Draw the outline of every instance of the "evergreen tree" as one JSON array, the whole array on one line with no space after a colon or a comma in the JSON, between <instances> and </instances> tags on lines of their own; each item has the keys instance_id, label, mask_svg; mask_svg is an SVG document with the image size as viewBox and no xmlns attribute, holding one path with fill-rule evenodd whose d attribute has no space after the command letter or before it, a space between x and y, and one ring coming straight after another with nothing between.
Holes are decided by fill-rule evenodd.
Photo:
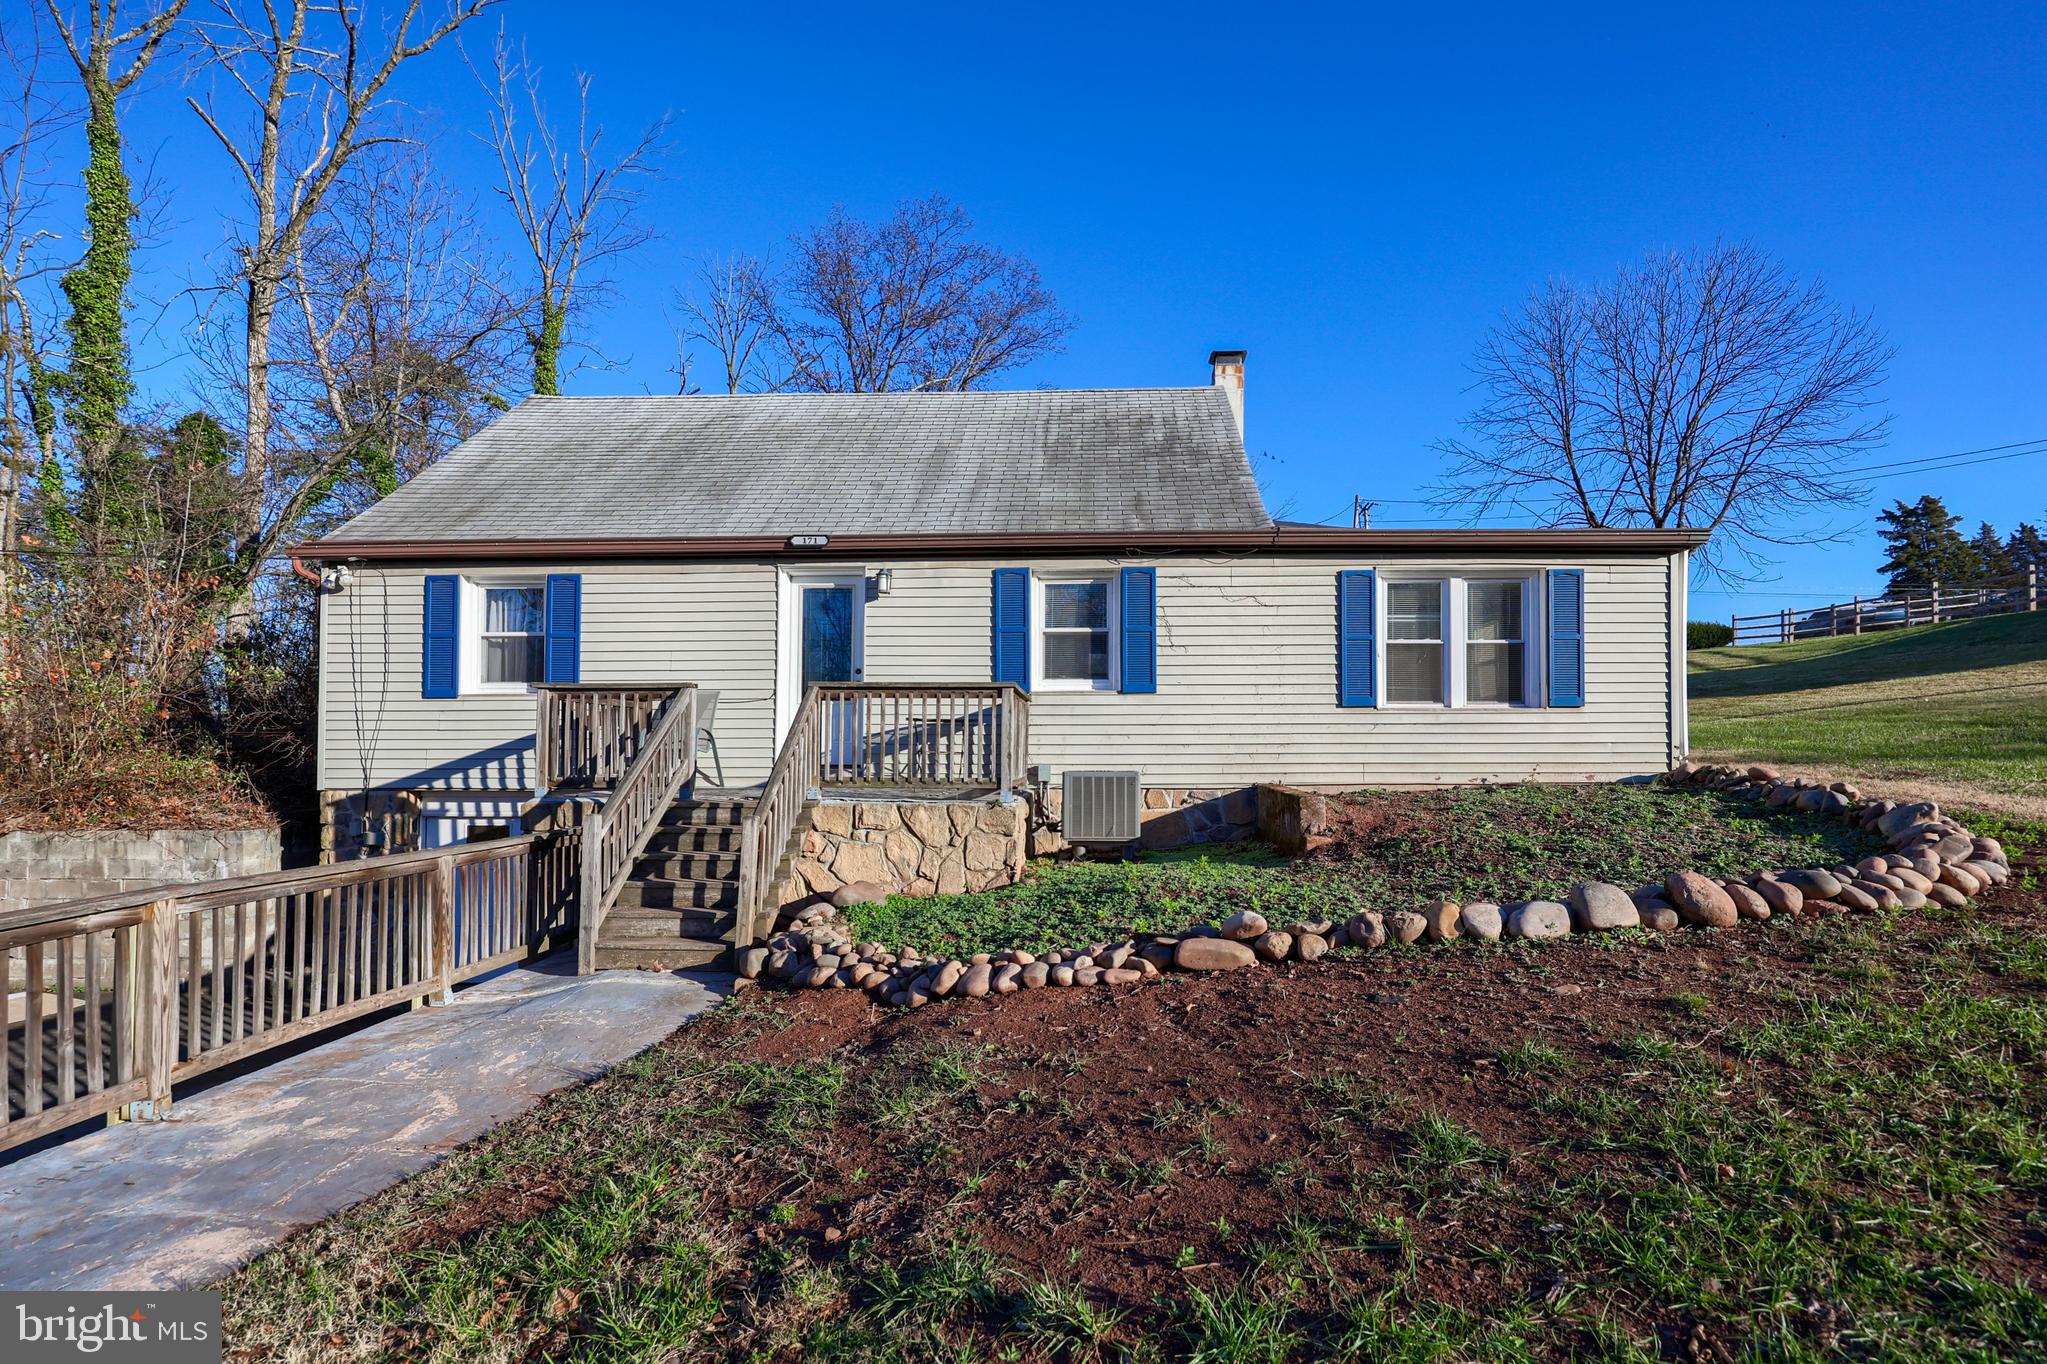
<instances>
[{"instance_id":1,"label":"evergreen tree","mask_svg":"<svg viewBox=\"0 0 2047 1364\"><path fill-rule=\"evenodd\" d=\"M2015 571L2004 539L2000 537L1992 525L1986 521L1979 524L1979 532L1970 544L1978 559L1978 575L1985 580L2000 580L2010 577Z\"/></svg>"},{"instance_id":2,"label":"evergreen tree","mask_svg":"<svg viewBox=\"0 0 2047 1364\"><path fill-rule=\"evenodd\" d=\"M2022 575L2030 569L2047 577L2047 540L2038 527L2030 523L2021 523L2007 540L2006 553L2015 574Z\"/></svg>"},{"instance_id":3,"label":"evergreen tree","mask_svg":"<svg viewBox=\"0 0 2047 1364\"><path fill-rule=\"evenodd\" d=\"M1970 580L1981 573L1976 549L1958 530L1960 518L1947 510L1941 498L1927 494L1911 505L1899 500L1890 510L1879 513L1880 533L1889 551L1881 569L1888 577L1889 591L1923 590L1935 582L1958 583Z\"/></svg>"}]
</instances>

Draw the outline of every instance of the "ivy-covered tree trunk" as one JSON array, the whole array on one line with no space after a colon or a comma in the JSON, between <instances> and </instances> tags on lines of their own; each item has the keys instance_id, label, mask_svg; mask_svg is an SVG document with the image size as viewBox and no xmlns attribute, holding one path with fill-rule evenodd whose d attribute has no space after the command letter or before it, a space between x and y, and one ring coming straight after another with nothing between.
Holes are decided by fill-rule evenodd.
<instances>
[{"instance_id":1,"label":"ivy-covered tree trunk","mask_svg":"<svg viewBox=\"0 0 2047 1364\"><path fill-rule=\"evenodd\" d=\"M565 340L567 303L557 297L551 288L544 287L539 302L540 314L538 326L528 330L527 336L533 359L532 391L535 395L558 396L560 392L560 356Z\"/></svg>"},{"instance_id":2,"label":"ivy-covered tree trunk","mask_svg":"<svg viewBox=\"0 0 2047 1364\"><path fill-rule=\"evenodd\" d=\"M125 331L125 311L133 269L133 221L137 214L123 160L114 86L98 70L86 76L89 113L86 128L88 159L85 175L88 245L81 262L61 280L69 311L66 323L71 353L62 384L65 418L72 432L79 476L79 517L87 524L116 534L133 528L140 516L139 455L122 437L124 417L133 389Z\"/></svg>"}]
</instances>

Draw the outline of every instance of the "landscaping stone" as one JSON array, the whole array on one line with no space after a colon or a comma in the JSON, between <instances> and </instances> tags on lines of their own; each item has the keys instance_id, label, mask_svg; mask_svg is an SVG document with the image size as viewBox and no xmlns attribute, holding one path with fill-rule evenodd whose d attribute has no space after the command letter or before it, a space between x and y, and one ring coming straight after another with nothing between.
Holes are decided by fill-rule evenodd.
<instances>
[{"instance_id":1,"label":"landscaping stone","mask_svg":"<svg viewBox=\"0 0 2047 1364\"><path fill-rule=\"evenodd\" d=\"M1739 882L1728 880L1721 882L1721 888L1732 901L1740 918L1755 921L1767 920L1773 915L1772 907L1759 892Z\"/></svg>"},{"instance_id":2,"label":"landscaping stone","mask_svg":"<svg viewBox=\"0 0 2047 1364\"><path fill-rule=\"evenodd\" d=\"M1138 984L1144 979L1143 972L1127 968L1110 968L1101 973L1102 984L1117 986Z\"/></svg>"},{"instance_id":3,"label":"landscaping stone","mask_svg":"<svg viewBox=\"0 0 2047 1364\"><path fill-rule=\"evenodd\" d=\"M1387 940L1409 945L1419 940L1427 930L1427 920L1421 915L1405 911L1397 911L1386 916L1383 924Z\"/></svg>"},{"instance_id":4,"label":"landscaping stone","mask_svg":"<svg viewBox=\"0 0 2047 1364\"><path fill-rule=\"evenodd\" d=\"M991 966L985 962L970 966L962 976L957 987L958 992L967 997L977 998L986 996L991 988L993 971Z\"/></svg>"},{"instance_id":5,"label":"landscaping stone","mask_svg":"<svg viewBox=\"0 0 2047 1364\"><path fill-rule=\"evenodd\" d=\"M1220 938L1187 938L1180 942L1175 950L1174 963L1181 970L1210 971L1237 969L1256 965L1258 960L1253 950L1242 942Z\"/></svg>"},{"instance_id":6,"label":"landscaping stone","mask_svg":"<svg viewBox=\"0 0 2047 1364\"><path fill-rule=\"evenodd\" d=\"M1459 930L1461 935L1484 941L1497 941L1501 935L1503 928L1502 914L1499 905L1486 902L1479 902L1463 906L1459 915Z\"/></svg>"},{"instance_id":7,"label":"landscaping stone","mask_svg":"<svg viewBox=\"0 0 2047 1364\"><path fill-rule=\"evenodd\" d=\"M942 997L948 994L964 975L967 968L963 962L951 959L939 967L932 979L930 993L935 997Z\"/></svg>"},{"instance_id":8,"label":"landscaping stone","mask_svg":"<svg viewBox=\"0 0 2047 1364\"><path fill-rule=\"evenodd\" d=\"M1069 987L1074 984L1076 975L1075 968L1071 965L1063 962L1052 967L1049 976L1049 985L1056 987Z\"/></svg>"},{"instance_id":9,"label":"landscaping stone","mask_svg":"<svg viewBox=\"0 0 2047 1364\"><path fill-rule=\"evenodd\" d=\"M1738 922L1739 914L1734 902L1718 884L1699 873L1686 871L1673 873L1666 878L1664 888L1666 897L1685 923L1713 927L1731 927Z\"/></svg>"},{"instance_id":10,"label":"landscaping stone","mask_svg":"<svg viewBox=\"0 0 2047 1364\"><path fill-rule=\"evenodd\" d=\"M1642 926L1659 931L1675 931L1680 925L1680 919L1674 908L1664 901L1657 899L1637 901L1636 905Z\"/></svg>"},{"instance_id":11,"label":"landscaping stone","mask_svg":"<svg viewBox=\"0 0 2047 1364\"><path fill-rule=\"evenodd\" d=\"M1570 931L1570 914L1568 909L1560 903L1545 901L1531 901L1519 904L1508 910L1505 917L1504 931L1507 936L1531 939L1546 939L1567 936Z\"/></svg>"},{"instance_id":12,"label":"landscaping stone","mask_svg":"<svg viewBox=\"0 0 2047 1364\"><path fill-rule=\"evenodd\" d=\"M1021 987L1027 989L1036 989L1044 987L1048 983L1050 968L1044 961L1035 961L1023 967L1018 982Z\"/></svg>"},{"instance_id":13,"label":"landscaping stone","mask_svg":"<svg viewBox=\"0 0 2047 1364\"><path fill-rule=\"evenodd\" d=\"M1347 939L1347 945L1363 948L1371 948L1383 945L1388 938L1384 922L1378 915L1369 911L1364 911L1355 915L1347 922L1343 931Z\"/></svg>"},{"instance_id":14,"label":"landscaping stone","mask_svg":"<svg viewBox=\"0 0 2047 1364\"><path fill-rule=\"evenodd\" d=\"M765 947L756 947L748 949L740 955L740 968L739 973L743 978L752 979L757 978L766 967L770 954Z\"/></svg>"},{"instance_id":15,"label":"landscaping stone","mask_svg":"<svg viewBox=\"0 0 2047 1364\"><path fill-rule=\"evenodd\" d=\"M1768 875L1756 877L1751 883L1751 888L1762 897L1773 913L1794 917L1801 913L1805 899L1798 888Z\"/></svg>"},{"instance_id":16,"label":"landscaping stone","mask_svg":"<svg viewBox=\"0 0 2047 1364\"><path fill-rule=\"evenodd\" d=\"M1609 930L1637 926L1641 923L1640 914L1629 894L1617 886L1608 883L1588 882L1574 887L1565 900L1573 929L1580 932Z\"/></svg>"},{"instance_id":17,"label":"landscaping stone","mask_svg":"<svg viewBox=\"0 0 2047 1364\"><path fill-rule=\"evenodd\" d=\"M1329 943L1325 937L1312 933L1302 933L1295 936L1293 948L1296 959L1306 963L1318 960L1329 951Z\"/></svg>"},{"instance_id":18,"label":"landscaping stone","mask_svg":"<svg viewBox=\"0 0 2047 1364\"><path fill-rule=\"evenodd\" d=\"M1269 926L1266 917L1254 911L1240 911L1228 917L1219 928L1222 938L1239 941L1249 941L1267 933Z\"/></svg>"},{"instance_id":19,"label":"landscaping stone","mask_svg":"<svg viewBox=\"0 0 2047 1364\"><path fill-rule=\"evenodd\" d=\"M1460 906L1453 902L1444 900L1434 902L1421 912L1425 922L1425 935L1430 942L1439 943L1452 940L1459 935Z\"/></svg>"},{"instance_id":20,"label":"landscaping stone","mask_svg":"<svg viewBox=\"0 0 2047 1364\"><path fill-rule=\"evenodd\" d=\"M1924 893L1928 900L1949 908L1960 908L1968 904L1968 897L1951 885L1943 884L1934 884Z\"/></svg>"},{"instance_id":21,"label":"landscaping stone","mask_svg":"<svg viewBox=\"0 0 2047 1364\"><path fill-rule=\"evenodd\" d=\"M865 880L846 883L831 893L830 902L836 909L865 904L881 904L886 901L890 892L886 886L876 881Z\"/></svg>"},{"instance_id":22,"label":"landscaping stone","mask_svg":"<svg viewBox=\"0 0 2047 1364\"><path fill-rule=\"evenodd\" d=\"M1784 871L1777 875L1777 880L1798 890L1807 898L1820 899L1830 899L1840 888L1841 884L1837 877L1821 869L1809 868Z\"/></svg>"},{"instance_id":23,"label":"landscaping stone","mask_svg":"<svg viewBox=\"0 0 2047 1364\"><path fill-rule=\"evenodd\" d=\"M1276 963L1286 959L1293 945L1293 936L1287 932L1274 930L1261 934L1252 944L1255 954L1262 960L1269 963Z\"/></svg>"},{"instance_id":24,"label":"landscaping stone","mask_svg":"<svg viewBox=\"0 0 2047 1364\"><path fill-rule=\"evenodd\" d=\"M1830 898L1835 903L1852 910L1863 912L1872 912L1878 908L1876 900L1859 888L1851 884L1841 886Z\"/></svg>"}]
</instances>

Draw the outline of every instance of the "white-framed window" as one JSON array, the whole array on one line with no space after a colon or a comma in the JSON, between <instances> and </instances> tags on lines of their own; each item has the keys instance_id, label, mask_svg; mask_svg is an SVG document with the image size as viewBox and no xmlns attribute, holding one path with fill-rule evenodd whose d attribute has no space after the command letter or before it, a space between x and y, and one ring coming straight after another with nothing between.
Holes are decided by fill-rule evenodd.
<instances>
[{"instance_id":1,"label":"white-framed window","mask_svg":"<svg viewBox=\"0 0 2047 1364\"><path fill-rule=\"evenodd\" d=\"M468 624L466 680L464 691L483 693L523 693L544 680L546 649L545 624L546 588L545 580L487 578L466 580L463 618Z\"/></svg>"},{"instance_id":2,"label":"white-framed window","mask_svg":"<svg viewBox=\"0 0 2047 1364\"><path fill-rule=\"evenodd\" d=\"M1534 572L1415 575L1382 572L1379 577L1380 675L1384 680L1382 706L1400 707L1514 708L1539 704L1537 644L1538 576Z\"/></svg>"},{"instance_id":3,"label":"white-framed window","mask_svg":"<svg viewBox=\"0 0 2047 1364\"><path fill-rule=\"evenodd\" d=\"M1033 575L1033 616L1037 637L1033 651L1033 690L1116 690L1118 660L1114 640L1118 612L1113 574L1062 577Z\"/></svg>"},{"instance_id":4,"label":"white-framed window","mask_svg":"<svg viewBox=\"0 0 2047 1364\"><path fill-rule=\"evenodd\" d=\"M1464 638L1465 704L1524 706L1530 693L1526 626L1530 593L1527 579L1466 579L1465 584Z\"/></svg>"},{"instance_id":5,"label":"white-framed window","mask_svg":"<svg viewBox=\"0 0 2047 1364\"><path fill-rule=\"evenodd\" d=\"M1386 654L1387 703L1393 705L1441 705L1447 700L1448 670L1444 667L1447 583L1442 580L1390 580L1385 588Z\"/></svg>"}]
</instances>

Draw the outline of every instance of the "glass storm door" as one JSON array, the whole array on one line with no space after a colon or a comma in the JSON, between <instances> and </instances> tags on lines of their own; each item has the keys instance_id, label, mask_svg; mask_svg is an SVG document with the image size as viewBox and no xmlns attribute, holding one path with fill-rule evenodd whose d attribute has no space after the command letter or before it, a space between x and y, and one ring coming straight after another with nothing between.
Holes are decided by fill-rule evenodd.
<instances>
[{"instance_id":1,"label":"glass storm door","mask_svg":"<svg viewBox=\"0 0 2047 1364\"><path fill-rule=\"evenodd\" d=\"M805 692L813 685L860 682L863 673L861 615L863 581L804 584L799 589L800 617L800 689ZM837 765L853 765L859 762L860 702L838 701L827 704L822 719L825 727L824 746L827 761Z\"/></svg>"}]
</instances>

